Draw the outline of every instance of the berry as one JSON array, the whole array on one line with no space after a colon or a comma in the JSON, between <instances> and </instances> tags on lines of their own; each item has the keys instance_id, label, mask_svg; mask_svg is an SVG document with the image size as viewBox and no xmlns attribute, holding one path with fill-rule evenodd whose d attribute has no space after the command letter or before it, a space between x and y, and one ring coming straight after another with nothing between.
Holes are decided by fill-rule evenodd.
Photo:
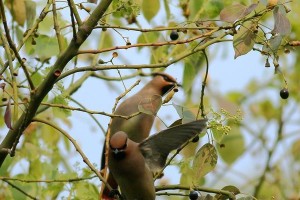
<instances>
[{"instance_id":1,"label":"berry","mask_svg":"<svg viewBox=\"0 0 300 200\"><path fill-rule=\"evenodd\" d=\"M192 141L194 143L198 142L199 140L199 136L197 136L193 138Z\"/></svg>"},{"instance_id":2,"label":"berry","mask_svg":"<svg viewBox=\"0 0 300 200\"><path fill-rule=\"evenodd\" d=\"M282 99L287 99L289 96L289 92L287 88L283 88L280 92L280 95Z\"/></svg>"},{"instance_id":3,"label":"berry","mask_svg":"<svg viewBox=\"0 0 300 200\"><path fill-rule=\"evenodd\" d=\"M170 34L171 41L172 40L177 40L179 36L177 31L173 30L172 31Z\"/></svg>"},{"instance_id":4,"label":"berry","mask_svg":"<svg viewBox=\"0 0 300 200\"><path fill-rule=\"evenodd\" d=\"M191 191L189 195L190 200L197 200L198 198L198 192L196 191Z\"/></svg>"}]
</instances>

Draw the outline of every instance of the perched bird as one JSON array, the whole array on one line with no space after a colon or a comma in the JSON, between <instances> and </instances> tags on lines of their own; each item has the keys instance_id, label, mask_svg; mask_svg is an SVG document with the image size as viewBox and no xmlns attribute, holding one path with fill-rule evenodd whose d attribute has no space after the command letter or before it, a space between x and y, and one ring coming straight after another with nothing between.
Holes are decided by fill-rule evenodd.
<instances>
[{"instance_id":1,"label":"perched bird","mask_svg":"<svg viewBox=\"0 0 300 200\"><path fill-rule=\"evenodd\" d=\"M164 166L170 151L175 150L185 143L199 134L206 126L206 120L198 120L186 124L178 125L162 131L146 139L140 143L137 143L131 140L125 132L121 131L116 132L111 138L109 142L110 147L109 152L109 159L108 164L110 172L112 173L121 190L122 198L129 200L155 200L155 192L153 175L160 171Z\"/></svg>"},{"instance_id":2,"label":"perched bird","mask_svg":"<svg viewBox=\"0 0 300 200\"><path fill-rule=\"evenodd\" d=\"M136 116L129 119L125 119L120 117L113 118L110 127L110 131L111 135L119 131L123 131L127 133L129 139L135 142L140 142L149 136L150 131L152 126L157 112L161 106L162 102L162 97L178 85L179 85L173 77L165 73L153 73L153 79L148 83L138 92L134 95L127 99L119 105L114 113L115 115L129 116L142 110L143 112ZM108 197L109 191L107 187L102 187L102 195L101 199L112 199ZM112 176L109 173L108 178L108 182L115 190L117 186ZM105 165L105 146L104 144L102 156L101 169L104 169Z\"/></svg>"}]
</instances>

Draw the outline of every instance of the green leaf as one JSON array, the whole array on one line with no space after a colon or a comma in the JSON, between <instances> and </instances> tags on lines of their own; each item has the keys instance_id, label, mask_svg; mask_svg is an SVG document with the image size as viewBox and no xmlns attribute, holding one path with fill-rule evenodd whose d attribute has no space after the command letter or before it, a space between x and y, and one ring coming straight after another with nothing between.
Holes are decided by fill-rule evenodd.
<instances>
[{"instance_id":1,"label":"green leaf","mask_svg":"<svg viewBox=\"0 0 300 200\"><path fill-rule=\"evenodd\" d=\"M180 174L181 172L180 183L182 185L191 185L193 182L193 172L194 174L193 170L190 165L190 159L186 159L181 162L180 163Z\"/></svg>"},{"instance_id":2,"label":"green leaf","mask_svg":"<svg viewBox=\"0 0 300 200\"><path fill-rule=\"evenodd\" d=\"M162 104L162 97L158 95L154 95L150 98L143 98L139 104L138 106L138 110L143 113L151 115L156 115L157 112Z\"/></svg>"},{"instance_id":3,"label":"green leaf","mask_svg":"<svg viewBox=\"0 0 300 200\"><path fill-rule=\"evenodd\" d=\"M169 3L167 0L163 0L164 5L165 9L166 15L167 20L169 20L171 15Z\"/></svg>"},{"instance_id":4,"label":"green leaf","mask_svg":"<svg viewBox=\"0 0 300 200\"><path fill-rule=\"evenodd\" d=\"M23 26L25 22L26 18L26 17L25 0L13 0L7 1L9 0L5 1L6 6L8 7L14 20L21 26Z\"/></svg>"},{"instance_id":5,"label":"green leaf","mask_svg":"<svg viewBox=\"0 0 300 200\"><path fill-rule=\"evenodd\" d=\"M32 81L35 86L37 86L42 82L44 78L39 72L35 72L31 77Z\"/></svg>"},{"instance_id":6,"label":"green leaf","mask_svg":"<svg viewBox=\"0 0 300 200\"><path fill-rule=\"evenodd\" d=\"M263 101L258 105L259 107L259 115L264 116L266 119L267 120L277 119L278 114L279 116L279 112L278 110L274 105L272 101L268 99L267 99Z\"/></svg>"},{"instance_id":7,"label":"green leaf","mask_svg":"<svg viewBox=\"0 0 300 200\"><path fill-rule=\"evenodd\" d=\"M26 15L26 19L27 29L31 28L33 24L36 17L36 2L27 0L25 1Z\"/></svg>"},{"instance_id":8,"label":"green leaf","mask_svg":"<svg viewBox=\"0 0 300 200\"><path fill-rule=\"evenodd\" d=\"M272 36L267 42L267 44L264 44L263 48L262 49L263 52L270 53L275 53L277 52L279 48L283 38L282 36L278 34L279 35Z\"/></svg>"},{"instance_id":9,"label":"green leaf","mask_svg":"<svg viewBox=\"0 0 300 200\"><path fill-rule=\"evenodd\" d=\"M187 63L186 62L184 66L183 79L183 85L182 83L184 90L185 91L189 91L192 87L194 81L195 75L196 72L195 67L192 63L188 62Z\"/></svg>"},{"instance_id":10,"label":"green leaf","mask_svg":"<svg viewBox=\"0 0 300 200\"><path fill-rule=\"evenodd\" d=\"M300 153L299 155L300 149L300 140L295 141L292 145L291 152L295 160L299 162L300 160Z\"/></svg>"},{"instance_id":11,"label":"green leaf","mask_svg":"<svg viewBox=\"0 0 300 200\"><path fill-rule=\"evenodd\" d=\"M198 181L208 173L214 169L217 163L218 156L215 148L212 144L208 143L204 145L196 152L195 158L193 162L193 173L194 171L193 177L194 183L198 183Z\"/></svg>"},{"instance_id":12,"label":"green leaf","mask_svg":"<svg viewBox=\"0 0 300 200\"><path fill-rule=\"evenodd\" d=\"M215 18L219 16L220 12L224 7L224 1L216 0L209 0L211 1L206 1L206 5L204 13L208 16L207 17L211 19L214 18Z\"/></svg>"},{"instance_id":13,"label":"green leaf","mask_svg":"<svg viewBox=\"0 0 300 200\"><path fill-rule=\"evenodd\" d=\"M222 139L223 139L225 134L220 130L218 130L218 129L214 127L212 128L211 129L213 136L214 140L218 143L221 143Z\"/></svg>"},{"instance_id":14,"label":"green leaf","mask_svg":"<svg viewBox=\"0 0 300 200\"><path fill-rule=\"evenodd\" d=\"M202 63L204 62L204 58L203 54L195 54L193 55L188 57L185 62L184 68L183 79L183 84L182 82L183 87L186 92L190 90L191 89L195 78L198 73L203 65Z\"/></svg>"},{"instance_id":15,"label":"green leaf","mask_svg":"<svg viewBox=\"0 0 300 200\"><path fill-rule=\"evenodd\" d=\"M287 35L291 33L291 25L287 17L285 16L286 12L283 6L284 5L279 5L281 6L276 6L273 11L274 20L275 22L274 29L272 31L273 34Z\"/></svg>"},{"instance_id":16,"label":"green leaf","mask_svg":"<svg viewBox=\"0 0 300 200\"><path fill-rule=\"evenodd\" d=\"M54 37L50 37L46 35L39 35L39 36L36 40L35 52L41 60L43 60L47 58L49 58L53 56L57 56L59 54L59 50L57 40L58 39Z\"/></svg>"},{"instance_id":17,"label":"green leaf","mask_svg":"<svg viewBox=\"0 0 300 200\"><path fill-rule=\"evenodd\" d=\"M254 30L256 29L256 25L250 22L248 22L241 26L240 28L234 36L233 39L233 45L235 52L235 54L234 58L236 58L242 55L246 54L250 51L251 51L255 43L256 34L254 34Z\"/></svg>"},{"instance_id":18,"label":"green leaf","mask_svg":"<svg viewBox=\"0 0 300 200\"><path fill-rule=\"evenodd\" d=\"M228 135L224 136L224 137L221 142L222 145L218 146L217 149L221 157L227 164L231 164L233 163L243 154L245 149L244 144L244 139L240 132L239 128L236 126L231 126L231 130Z\"/></svg>"},{"instance_id":19,"label":"green leaf","mask_svg":"<svg viewBox=\"0 0 300 200\"><path fill-rule=\"evenodd\" d=\"M158 36L159 38L159 33L155 32L150 32L148 33L141 33L138 38L137 41L137 43L141 44L142 43L148 43L157 42Z\"/></svg>"},{"instance_id":20,"label":"green leaf","mask_svg":"<svg viewBox=\"0 0 300 200\"><path fill-rule=\"evenodd\" d=\"M244 17L250 13L256 8L258 4L252 4L249 6L248 7L238 3L224 8L220 13L220 19L223 21L227 22L232 23Z\"/></svg>"},{"instance_id":21,"label":"green leaf","mask_svg":"<svg viewBox=\"0 0 300 200\"><path fill-rule=\"evenodd\" d=\"M203 9L201 9L206 1L204 0L190 0L190 7L189 5L190 13L190 18L192 19L196 16L201 16L199 15L203 13ZM206 12L206 9L205 10Z\"/></svg>"},{"instance_id":22,"label":"green leaf","mask_svg":"<svg viewBox=\"0 0 300 200\"><path fill-rule=\"evenodd\" d=\"M193 111L188 108L177 105L173 103L172 105L173 105L176 111L182 120L183 125L185 123L186 123L196 120L196 116Z\"/></svg>"},{"instance_id":23,"label":"green leaf","mask_svg":"<svg viewBox=\"0 0 300 200\"><path fill-rule=\"evenodd\" d=\"M235 195L240 194L240 190L236 187L231 185L229 185L224 187L220 190L223 190L228 191L234 194ZM223 194L218 194L213 197L217 200L227 200L228 198L228 196Z\"/></svg>"},{"instance_id":24,"label":"green leaf","mask_svg":"<svg viewBox=\"0 0 300 200\"><path fill-rule=\"evenodd\" d=\"M157 14L160 8L160 1L158 0L143 0L142 5L142 11L144 16L149 23L153 17Z\"/></svg>"}]
</instances>

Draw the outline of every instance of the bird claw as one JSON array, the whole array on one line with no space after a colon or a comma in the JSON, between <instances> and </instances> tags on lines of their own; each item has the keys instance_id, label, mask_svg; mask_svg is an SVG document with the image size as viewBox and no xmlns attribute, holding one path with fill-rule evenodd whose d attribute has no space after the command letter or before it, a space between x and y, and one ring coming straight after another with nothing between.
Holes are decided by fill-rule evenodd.
<instances>
[{"instance_id":1,"label":"bird claw","mask_svg":"<svg viewBox=\"0 0 300 200\"><path fill-rule=\"evenodd\" d=\"M121 196L120 192L116 189L112 189L109 193L109 197L122 200L123 199L125 199Z\"/></svg>"}]
</instances>

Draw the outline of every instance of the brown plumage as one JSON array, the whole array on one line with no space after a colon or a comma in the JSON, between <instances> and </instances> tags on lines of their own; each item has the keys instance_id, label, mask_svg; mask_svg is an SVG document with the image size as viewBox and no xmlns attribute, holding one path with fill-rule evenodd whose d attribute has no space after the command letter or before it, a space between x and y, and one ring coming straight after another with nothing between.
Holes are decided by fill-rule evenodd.
<instances>
[{"instance_id":1,"label":"brown plumage","mask_svg":"<svg viewBox=\"0 0 300 200\"><path fill-rule=\"evenodd\" d=\"M153 79L149 82L138 92L134 95L127 99L118 106L114 114L116 114L124 116L128 116L138 112L142 109L145 113L144 112L138 115L127 120L123 118L117 117L113 118L111 123L110 130L111 135L112 135L119 131L123 131L127 133L128 137L135 142L140 142L149 136L149 134L155 118L155 116L160 107L162 102L161 97L173 89L177 84L176 80L171 76L165 73L153 73ZM109 173L108 179L108 183L116 190L117 186L112 176ZM102 199L111 199L108 197L109 191L107 188L104 188ZM104 145L102 157L102 170L105 165L105 145Z\"/></svg>"},{"instance_id":2,"label":"brown plumage","mask_svg":"<svg viewBox=\"0 0 300 200\"><path fill-rule=\"evenodd\" d=\"M186 142L199 134L206 126L206 120L198 120L196 121L176 126L175 126L160 132L146 139L140 143L137 143L130 140L125 132L119 131L112 136L109 142L110 146L109 155L109 168L115 179L120 186L122 197L128 200L155 200L155 192L153 176L163 168L170 151L177 149Z\"/></svg>"}]
</instances>

